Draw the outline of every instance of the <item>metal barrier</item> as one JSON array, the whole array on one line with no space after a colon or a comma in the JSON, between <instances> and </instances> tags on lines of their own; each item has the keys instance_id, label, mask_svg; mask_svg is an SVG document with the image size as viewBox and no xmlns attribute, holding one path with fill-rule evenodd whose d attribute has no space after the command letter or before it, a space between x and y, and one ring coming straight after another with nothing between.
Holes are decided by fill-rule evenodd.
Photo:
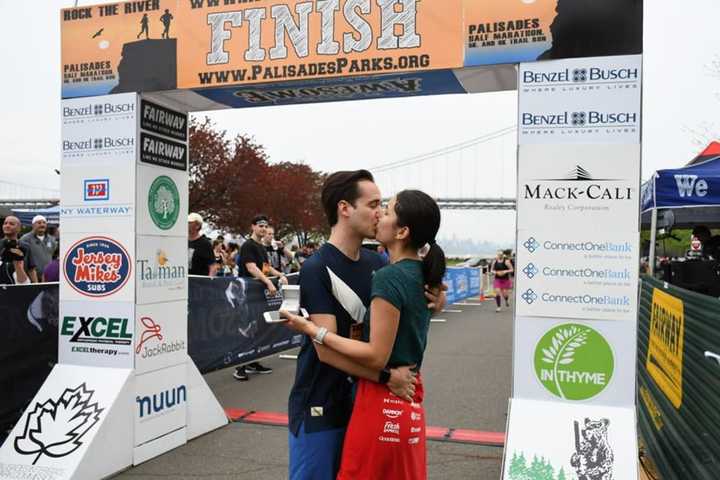
<instances>
[{"instance_id":1,"label":"metal barrier","mask_svg":"<svg viewBox=\"0 0 720 480\"><path fill-rule=\"evenodd\" d=\"M649 277L642 277L641 282L638 333L638 421L640 434L646 445L650 456L663 480L713 480L720 477L720 413L717 408L720 397L720 300L672 286Z\"/></svg>"}]
</instances>

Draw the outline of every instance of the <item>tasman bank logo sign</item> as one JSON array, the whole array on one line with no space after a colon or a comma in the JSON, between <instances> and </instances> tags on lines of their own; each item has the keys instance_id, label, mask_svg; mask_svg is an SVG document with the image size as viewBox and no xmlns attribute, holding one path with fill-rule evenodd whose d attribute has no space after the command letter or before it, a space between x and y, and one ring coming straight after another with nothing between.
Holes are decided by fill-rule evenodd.
<instances>
[{"instance_id":1,"label":"tasman bank logo sign","mask_svg":"<svg viewBox=\"0 0 720 480\"><path fill-rule=\"evenodd\" d=\"M153 259L137 259L138 280L143 288L168 288L174 290L183 288L185 282L187 277L185 265L175 265L170 260L166 251L162 249L158 249Z\"/></svg>"},{"instance_id":2,"label":"tasman bank logo sign","mask_svg":"<svg viewBox=\"0 0 720 480\"><path fill-rule=\"evenodd\" d=\"M524 185L523 195L526 200L583 200L600 201L604 200L629 201L634 201L634 188L611 184L621 180L615 179L596 178L582 166L577 166L564 177L556 178L537 179Z\"/></svg>"}]
</instances>

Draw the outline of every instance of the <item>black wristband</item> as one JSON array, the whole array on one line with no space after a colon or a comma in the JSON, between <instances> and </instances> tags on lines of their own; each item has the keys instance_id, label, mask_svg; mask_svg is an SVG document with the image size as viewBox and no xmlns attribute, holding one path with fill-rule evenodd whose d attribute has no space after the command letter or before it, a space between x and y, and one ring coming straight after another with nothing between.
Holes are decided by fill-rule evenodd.
<instances>
[{"instance_id":1,"label":"black wristband","mask_svg":"<svg viewBox=\"0 0 720 480\"><path fill-rule=\"evenodd\" d=\"M389 381L391 377L391 373L389 369L385 368L384 369L380 371L378 383L383 384L387 384Z\"/></svg>"}]
</instances>

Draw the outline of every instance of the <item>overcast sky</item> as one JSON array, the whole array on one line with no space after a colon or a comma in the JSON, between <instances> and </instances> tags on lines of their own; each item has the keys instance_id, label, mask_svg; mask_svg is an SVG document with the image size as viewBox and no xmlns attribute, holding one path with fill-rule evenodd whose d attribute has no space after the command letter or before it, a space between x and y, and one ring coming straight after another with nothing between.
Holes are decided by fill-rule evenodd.
<instances>
[{"instance_id":1,"label":"overcast sky","mask_svg":"<svg viewBox=\"0 0 720 480\"><path fill-rule=\"evenodd\" d=\"M267 148L271 161L302 161L319 170L371 167L422 154L471 139L516 124L516 92L501 92L490 94L441 96L396 100L381 100L223 111L210 114L221 129L251 135ZM720 47L713 22L720 14L718 0L694 0L693 7L668 0L646 2L646 34L644 64L643 179L654 169L678 167L688 162L701 148L701 144L720 132ZM4 19L0 35L0 63L4 73L0 81L3 111L0 132L0 180L58 189L60 179L52 170L60 167L60 50L59 9L72 6L74 1L21 2L0 0L0 18ZM477 145L458 153L423 162L401 174L379 176L380 187L386 192L409 186L425 189L438 197L459 191L461 196L493 197L514 195L515 157L515 135L505 135L500 139ZM441 236L513 242L515 216L509 212L446 212ZM692 31L678 32L677 25L692 25ZM80 6L106 2L80 2Z\"/></svg>"}]
</instances>

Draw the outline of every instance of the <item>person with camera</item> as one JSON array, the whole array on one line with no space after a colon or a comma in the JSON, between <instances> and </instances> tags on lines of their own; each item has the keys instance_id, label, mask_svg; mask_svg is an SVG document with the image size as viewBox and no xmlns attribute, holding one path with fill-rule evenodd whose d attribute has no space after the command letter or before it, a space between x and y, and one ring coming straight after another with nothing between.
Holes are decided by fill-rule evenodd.
<instances>
[{"instance_id":1,"label":"person with camera","mask_svg":"<svg viewBox=\"0 0 720 480\"><path fill-rule=\"evenodd\" d=\"M53 254L58 247L58 243L56 239L47 233L47 219L41 215L36 215L32 220L32 230L21 237L19 241L21 245L27 247L30 253L30 258L34 265L34 269L26 271L32 282L35 283L42 281L42 275L46 267L53 260Z\"/></svg>"},{"instance_id":2,"label":"person with camera","mask_svg":"<svg viewBox=\"0 0 720 480\"><path fill-rule=\"evenodd\" d=\"M14 216L7 216L2 225L3 237L0 241L0 284L24 284L29 283L29 278L26 272L25 265L25 261L29 256L29 251L27 247L19 243L18 236L21 228L21 224L18 218Z\"/></svg>"}]
</instances>

